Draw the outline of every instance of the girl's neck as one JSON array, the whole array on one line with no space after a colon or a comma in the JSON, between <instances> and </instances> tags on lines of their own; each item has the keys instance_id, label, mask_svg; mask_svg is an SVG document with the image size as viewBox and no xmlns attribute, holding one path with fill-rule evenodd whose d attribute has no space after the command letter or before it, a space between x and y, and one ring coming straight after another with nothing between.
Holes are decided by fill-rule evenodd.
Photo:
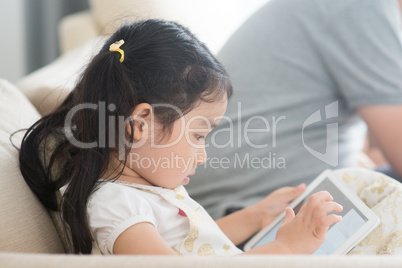
<instances>
[{"instance_id":1,"label":"girl's neck","mask_svg":"<svg viewBox=\"0 0 402 268\"><path fill-rule=\"evenodd\" d=\"M129 182L134 183L150 186L155 186L150 183L145 179L138 175L137 173L133 172L133 173L135 174L131 174L132 172L127 172L127 169L129 168L125 168L123 172L119 177L118 180L121 181Z\"/></svg>"},{"instance_id":2,"label":"girl's neck","mask_svg":"<svg viewBox=\"0 0 402 268\"><path fill-rule=\"evenodd\" d=\"M132 169L126 166L125 166L122 173L121 174L118 178L117 180L122 181L134 183L151 186L156 186L149 182ZM122 168L123 163L117 159L113 157L112 157L111 161L107 170L105 173L102 177L108 179L110 179L116 177L121 170Z\"/></svg>"}]
</instances>

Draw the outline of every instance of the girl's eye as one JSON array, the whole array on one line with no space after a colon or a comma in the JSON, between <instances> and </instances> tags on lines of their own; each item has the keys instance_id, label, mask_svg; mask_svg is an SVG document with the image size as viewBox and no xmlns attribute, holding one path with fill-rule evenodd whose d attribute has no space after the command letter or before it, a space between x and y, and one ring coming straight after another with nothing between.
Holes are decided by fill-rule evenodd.
<instances>
[{"instance_id":1,"label":"girl's eye","mask_svg":"<svg viewBox=\"0 0 402 268\"><path fill-rule=\"evenodd\" d=\"M195 135L195 136L198 141L205 138L204 136L199 135Z\"/></svg>"}]
</instances>

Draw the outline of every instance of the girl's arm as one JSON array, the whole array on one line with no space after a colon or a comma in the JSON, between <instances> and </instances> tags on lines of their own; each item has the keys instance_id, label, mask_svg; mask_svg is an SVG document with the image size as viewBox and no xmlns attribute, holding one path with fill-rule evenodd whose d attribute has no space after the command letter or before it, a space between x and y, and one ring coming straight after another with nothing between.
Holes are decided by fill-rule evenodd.
<instances>
[{"instance_id":1,"label":"girl's arm","mask_svg":"<svg viewBox=\"0 0 402 268\"><path fill-rule=\"evenodd\" d=\"M342 207L333 201L331 195L327 192L323 191L312 195L296 216L291 208L286 208L286 215L280 228L277 233L275 241L255 248L244 254L310 254L316 251L325 240L326 232L331 224L341 221L340 217L333 214L327 214L332 211L342 212ZM126 230L116 239L113 249L113 254L130 254L145 255L149 254L156 255L174 255L175 253L163 239L152 224L148 223L137 223Z\"/></svg>"},{"instance_id":2,"label":"girl's arm","mask_svg":"<svg viewBox=\"0 0 402 268\"><path fill-rule=\"evenodd\" d=\"M145 222L134 225L125 230L116 240L113 247L113 254L126 254L149 255L175 255L175 253L172 249L164 240L157 231L153 224Z\"/></svg>"},{"instance_id":3,"label":"girl's arm","mask_svg":"<svg viewBox=\"0 0 402 268\"><path fill-rule=\"evenodd\" d=\"M293 187L287 187L281 188L273 192L260 202L254 205L238 211L216 221L218 225L234 244L240 244L267 225L280 213L285 210L286 207L289 206L290 202L300 195L305 190L306 186L302 184L295 188Z\"/></svg>"},{"instance_id":4,"label":"girl's arm","mask_svg":"<svg viewBox=\"0 0 402 268\"><path fill-rule=\"evenodd\" d=\"M243 242L248 238L261 229L261 218L256 208L252 207L247 207L247 208L240 210L222 218L216 221L216 222L220 228L231 241L236 245L237 245Z\"/></svg>"}]
</instances>

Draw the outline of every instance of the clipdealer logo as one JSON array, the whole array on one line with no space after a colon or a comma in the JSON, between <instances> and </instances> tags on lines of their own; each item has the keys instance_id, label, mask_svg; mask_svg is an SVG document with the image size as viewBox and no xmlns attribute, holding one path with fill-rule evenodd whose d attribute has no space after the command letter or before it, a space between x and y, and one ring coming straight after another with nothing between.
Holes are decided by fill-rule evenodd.
<instances>
[{"instance_id":1,"label":"clipdealer logo","mask_svg":"<svg viewBox=\"0 0 402 268\"><path fill-rule=\"evenodd\" d=\"M333 118L338 117L338 101L337 101L325 106L325 114L324 119L321 114L321 110L318 110L312 114L307 118L303 124L302 129L302 140L304 148L312 155L319 160L335 168L338 164L338 157L339 151L338 146L330 146L333 142L337 142L339 136L338 123L328 123L326 127L327 132L326 139L326 148L324 153L315 150L309 146L305 143L304 132L306 127L315 123Z\"/></svg>"},{"instance_id":2,"label":"clipdealer logo","mask_svg":"<svg viewBox=\"0 0 402 268\"><path fill-rule=\"evenodd\" d=\"M221 168L227 168L228 162L241 168L245 167L258 168L256 167L269 168L286 168L286 163L285 158L281 155L274 152L271 153L269 147L276 148L277 144L278 127L282 121L288 118L284 115L277 117L273 116L269 119L259 115L252 116L246 120L245 124L241 121L242 115L241 101L237 105L238 113L238 123L236 128L232 119L226 116L219 117L224 123L220 129L211 134L210 141L211 145L219 149L228 147L232 148L245 146L241 143L245 142L250 148L267 150L264 156L254 157L250 154L241 155L237 153L233 159L223 157L222 159L208 158L211 166L216 164ZM114 112L117 106L113 104L106 105L103 101L97 104L91 103L79 104L71 109L66 117L64 128L66 137L71 143L80 148L106 147L106 140L108 140L108 146L118 148L119 157L124 155L126 145L135 148L145 143L145 138L142 143L130 144L126 138L126 127L129 122L135 120L135 118L127 118L117 115L107 115L107 112ZM322 109L317 110L306 119L302 125L302 144L307 151L309 153L317 159L333 167L338 166L338 146L333 145L338 142L338 123L327 123L326 126L325 152L318 151L308 145L307 135L305 135L306 128L319 122L324 123L329 119L338 117L338 100L325 106L324 111L324 115L322 115ZM96 140L84 142L79 140L75 137L76 127L73 122L73 117L77 112L85 109L89 109L99 117L99 134ZM162 104L155 108L161 106L175 110L180 115L181 133L175 140L167 144L159 144L155 143L156 133L154 133L155 128L153 119L149 127L151 132L151 144L152 148L164 148L172 146L178 143L181 139L185 138L191 146L198 148L199 144L194 144L189 137L194 132L200 130L191 128L193 121L205 121L206 125L211 124L208 118L201 116L196 117L186 121L182 116L183 115L178 108L168 104ZM260 133L270 138L270 142L252 139L254 133ZM222 139L216 138L221 135L229 139L222 143ZM181 158L179 162L174 159L178 163L188 163ZM164 161L159 161L154 163L166 165ZM234 135L236 131L238 131L237 140ZM190 131L183 132L187 126ZM203 147L209 147L210 144L206 143ZM106 116L110 125L106 125ZM117 122L117 129L114 128Z\"/></svg>"}]
</instances>

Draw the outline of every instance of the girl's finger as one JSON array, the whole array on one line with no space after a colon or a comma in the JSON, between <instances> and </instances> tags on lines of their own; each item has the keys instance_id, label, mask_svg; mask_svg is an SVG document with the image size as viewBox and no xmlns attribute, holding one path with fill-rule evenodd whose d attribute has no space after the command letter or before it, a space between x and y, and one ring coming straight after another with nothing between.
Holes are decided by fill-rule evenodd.
<instances>
[{"instance_id":1,"label":"girl's finger","mask_svg":"<svg viewBox=\"0 0 402 268\"><path fill-rule=\"evenodd\" d=\"M288 200L290 201L296 198L301 194L303 193L306 188L306 186L305 184L301 184L296 187L287 187L283 188L283 195L286 196L286 200Z\"/></svg>"},{"instance_id":2,"label":"girl's finger","mask_svg":"<svg viewBox=\"0 0 402 268\"><path fill-rule=\"evenodd\" d=\"M325 221L326 218L328 213L335 211L336 212L341 212L343 209L343 207L337 203L332 201L331 202L327 202L323 203L317 207L312 218L314 222L318 225L323 224L327 224Z\"/></svg>"},{"instance_id":3,"label":"girl's finger","mask_svg":"<svg viewBox=\"0 0 402 268\"><path fill-rule=\"evenodd\" d=\"M317 207L320 207L323 202L329 202L333 200L333 197L326 191L320 191L310 196L306 204L301 208L300 212L303 210L305 214L313 215L316 210Z\"/></svg>"},{"instance_id":4,"label":"girl's finger","mask_svg":"<svg viewBox=\"0 0 402 268\"><path fill-rule=\"evenodd\" d=\"M342 217L338 215L333 214L327 215L329 213L333 211L337 212L341 212L344 208L339 204L335 202L331 201L332 202L328 202L322 203L320 207L318 207L313 218L315 222L316 226L316 233L319 235L325 235L325 234L328 230L329 226L342 220Z\"/></svg>"},{"instance_id":5,"label":"girl's finger","mask_svg":"<svg viewBox=\"0 0 402 268\"><path fill-rule=\"evenodd\" d=\"M331 214L329 215L324 217L319 223L316 227L316 234L321 237L321 236L325 236L328 230L329 226L330 226L335 223L339 222L342 220L342 216L333 214Z\"/></svg>"},{"instance_id":6,"label":"girl's finger","mask_svg":"<svg viewBox=\"0 0 402 268\"><path fill-rule=\"evenodd\" d=\"M323 215L325 215L330 212L335 211L335 212L339 212L343 211L343 206L335 202L331 201L332 202L328 202L322 203L321 207L319 208L322 213L326 213Z\"/></svg>"},{"instance_id":7,"label":"girl's finger","mask_svg":"<svg viewBox=\"0 0 402 268\"><path fill-rule=\"evenodd\" d=\"M286 224L291 221L295 218L295 214L292 208L288 207L287 207L285 211L286 213L286 214L282 223L282 225Z\"/></svg>"}]
</instances>

